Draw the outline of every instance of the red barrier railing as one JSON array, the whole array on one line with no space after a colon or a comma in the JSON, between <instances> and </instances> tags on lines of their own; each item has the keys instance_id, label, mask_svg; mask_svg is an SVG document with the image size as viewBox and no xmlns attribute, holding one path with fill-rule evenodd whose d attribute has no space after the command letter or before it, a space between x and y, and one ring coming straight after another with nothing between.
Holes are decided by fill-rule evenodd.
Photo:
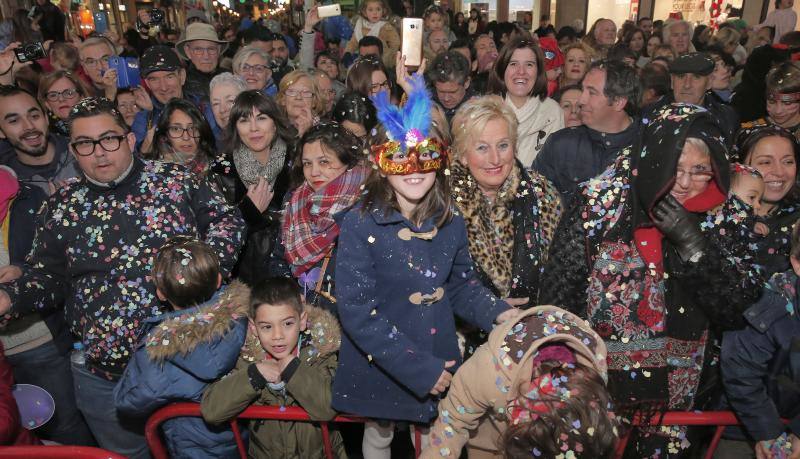
<instances>
[{"instance_id":1,"label":"red barrier railing","mask_svg":"<svg viewBox=\"0 0 800 459\"><path fill-rule=\"evenodd\" d=\"M720 412L668 412L650 417L646 420L639 418L633 420L633 428L629 429L619 440L613 457L617 459L622 457L634 427L645 424L653 426L717 426L704 458L711 459L720 441L725 428L729 426L738 425L739 421L731 411ZM328 423L364 423L367 419L354 416L339 416L328 422L312 421L307 412L298 407L256 406L251 406L241 413L237 419L266 419L287 421L314 422L320 425L323 437L325 456L330 459L334 459ZM176 403L157 410L147 421L145 433L147 442L155 459L168 459L168 455L159 433L159 426L167 420L180 417L201 417L200 405L196 403ZM230 422L241 457L246 459L246 452L236 418ZM415 429L415 451L417 458L421 451L421 435L419 429Z\"/></svg>"},{"instance_id":2,"label":"red barrier railing","mask_svg":"<svg viewBox=\"0 0 800 459\"><path fill-rule=\"evenodd\" d=\"M0 447L0 457L7 459L28 459L32 458L43 459L126 459L125 456L102 449L93 447L71 446L10 446L6 447Z\"/></svg>"},{"instance_id":3,"label":"red barrier railing","mask_svg":"<svg viewBox=\"0 0 800 459\"><path fill-rule=\"evenodd\" d=\"M717 426L704 458L711 459L721 439L723 433L726 427L740 424L738 420L733 413L728 411L714 412L668 412L651 416L646 424L652 426ZM635 427L629 429L620 439L615 451L614 458L617 459L622 458L625 449L632 433ZM633 426L640 426L646 423L641 419L634 419Z\"/></svg>"},{"instance_id":4,"label":"red barrier railing","mask_svg":"<svg viewBox=\"0 0 800 459\"><path fill-rule=\"evenodd\" d=\"M287 421L314 422L320 425L323 437L324 451L327 459L335 458L330 439L329 422L339 423L364 423L368 419L354 416L339 416L328 422L313 421L304 409L297 407L260 406L251 406L241 413L230 424L242 459L246 459L247 454L237 421L243 419L265 419ZM146 440L155 459L168 459L168 454L159 434L159 428L162 423L170 419L181 417L201 417L200 405L196 403L175 403L159 409L148 419L145 430ZM415 432L415 451L417 458L421 451L421 435L418 428Z\"/></svg>"}]
</instances>

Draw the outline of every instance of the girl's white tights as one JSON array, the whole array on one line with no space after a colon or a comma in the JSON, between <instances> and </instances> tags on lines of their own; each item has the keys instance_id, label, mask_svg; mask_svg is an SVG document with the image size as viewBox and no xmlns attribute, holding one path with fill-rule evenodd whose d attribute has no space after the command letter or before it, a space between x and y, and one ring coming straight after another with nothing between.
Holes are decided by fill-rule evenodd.
<instances>
[{"instance_id":1,"label":"girl's white tights","mask_svg":"<svg viewBox=\"0 0 800 459\"><path fill-rule=\"evenodd\" d=\"M362 453L365 459L391 459L391 445L394 434L394 423L390 422L380 424L375 421L367 421L365 424L365 429L362 441ZM429 444L429 427L423 427L421 433L421 440L422 444L421 449L423 449ZM414 434L416 426L412 425L410 430L412 443L414 442Z\"/></svg>"}]
</instances>

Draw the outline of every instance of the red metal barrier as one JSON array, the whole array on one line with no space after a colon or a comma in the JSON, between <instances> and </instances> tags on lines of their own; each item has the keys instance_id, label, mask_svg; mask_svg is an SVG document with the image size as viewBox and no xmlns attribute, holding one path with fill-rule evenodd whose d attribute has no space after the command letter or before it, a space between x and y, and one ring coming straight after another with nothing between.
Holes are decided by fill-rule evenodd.
<instances>
[{"instance_id":1,"label":"red metal barrier","mask_svg":"<svg viewBox=\"0 0 800 459\"><path fill-rule=\"evenodd\" d=\"M330 439L329 422L340 423L364 423L368 419L352 416L339 416L328 422L312 421L307 412L300 407L252 406L238 415L237 419L266 419L288 421L314 422L319 424L322 431L325 454L328 459L333 459L334 456ZM159 428L162 423L172 418L185 417L201 417L200 405L196 403L174 403L158 410L148 419L145 430L146 440L155 459L167 459L168 455L160 436ZM241 457L246 459L246 452L237 421L233 420L231 425ZM419 437L415 443L419 444Z\"/></svg>"},{"instance_id":2,"label":"red metal barrier","mask_svg":"<svg viewBox=\"0 0 800 459\"><path fill-rule=\"evenodd\" d=\"M707 412L668 412L650 417L647 424L653 426L717 426L704 458L705 459L712 459L726 427L740 424L733 412L727 411L714 412L709 411ZM625 435L621 437L613 458L618 459L622 457L633 429L629 429ZM633 426L639 426L644 424L643 419L634 419Z\"/></svg>"},{"instance_id":3,"label":"red metal barrier","mask_svg":"<svg viewBox=\"0 0 800 459\"><path fill-rule=\"evenodd\" d=\"M43 459L126 459L125 456L98 448L75 446L10 446L8 447L0 447L0 457L7 459L28 459L32 458Z\"/></svg>"},{"instance_id":4,"label":"red metal barrier","mask_svg":"<svg viewBox=\"0 0 800 459\"><path fill-rule=\"evenodd\" d=\"M647 421L639 418L633 420L633 426L639 426L646 422L652 426L717 426L704 459L711 459L721 439L724 429L728 426L739 425L738 420L732 412L723 412L668 412L661 415L651 416ZM326 458L333 459L334 457L330 440L329 422L340 423L365 423L367 419L354 416L339 416L328 422L312 421L307 412L298 407L252 406L241 413L236 419L264 419L318 423L322 430ZM156 411L147 421L145 433L147 442L155 459L168 459L168 455L160 436L159 428L161 424L170 419L181 417L201 417L200 405L195 403L175 403ZM234 420L231 425L242 459L246 459L246 452L238 425ZM619 441L613 458L621 458L627 445L632 429L630 429ZM420 456L421 434L419 429L415 429L415 454Z\"/></svg>"}]
</instances>

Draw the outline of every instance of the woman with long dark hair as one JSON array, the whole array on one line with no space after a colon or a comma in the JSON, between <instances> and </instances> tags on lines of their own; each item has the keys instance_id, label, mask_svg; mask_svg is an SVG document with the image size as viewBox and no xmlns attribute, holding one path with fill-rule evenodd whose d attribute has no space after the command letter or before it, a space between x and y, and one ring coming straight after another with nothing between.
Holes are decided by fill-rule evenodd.
<instances>
[{"instance_id":1,"label":"woman with long dark hair","mask_svg":"<svg viewBox=\"0 0 800 459\"><path fill-rule=\"evenodd\" d=\"M172 99L165 106L158 120L154 136L154 143L153 156L157 159L164 161L183 165L199 175L205 175L213 159L215 148L215 141L211 128L201 113L194 104L182 99Z\"/></svg>"},{"instance_id":2,"label":"woman with long dark hair","mask_svg":"<svg viewBox=\"0 0 800 459\"><path fill-rule=\"evenodd\" d=\"M285 117L281 109L273 100L257 90L249 90L237 95L230 115L226 136L228 140L224 155L216 160L211 168L212 177L221 189L228 202L239 207L247 225L247 239L234 272L246 283L251 284L268 275L269 257L280 229L280 206L289 184L289 173L296 135L296 131Z\"/></svg>"}]
</instances>

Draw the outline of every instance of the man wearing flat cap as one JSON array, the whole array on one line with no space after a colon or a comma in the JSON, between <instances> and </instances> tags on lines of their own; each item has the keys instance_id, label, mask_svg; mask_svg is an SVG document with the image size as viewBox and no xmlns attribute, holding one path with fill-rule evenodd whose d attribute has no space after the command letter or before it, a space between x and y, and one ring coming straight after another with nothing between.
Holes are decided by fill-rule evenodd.
<instances>
[{"instance_id":1,"label":"man wearing flat cap","mask_svg":"<svg viewBox=\"0 0 800 459\"><path fill-rule=\"evenodd\" d=\"M734 109L720 102L709 93L711 86L710 75L714 72L715 62L706 53L694 52L676 57L669 65L673 95L673 101L701 106L709 110L718 122L724 133L727 145L731 146L734 140L734 136L739 124L738 116Z\"/></svg>"}]
</instances>

